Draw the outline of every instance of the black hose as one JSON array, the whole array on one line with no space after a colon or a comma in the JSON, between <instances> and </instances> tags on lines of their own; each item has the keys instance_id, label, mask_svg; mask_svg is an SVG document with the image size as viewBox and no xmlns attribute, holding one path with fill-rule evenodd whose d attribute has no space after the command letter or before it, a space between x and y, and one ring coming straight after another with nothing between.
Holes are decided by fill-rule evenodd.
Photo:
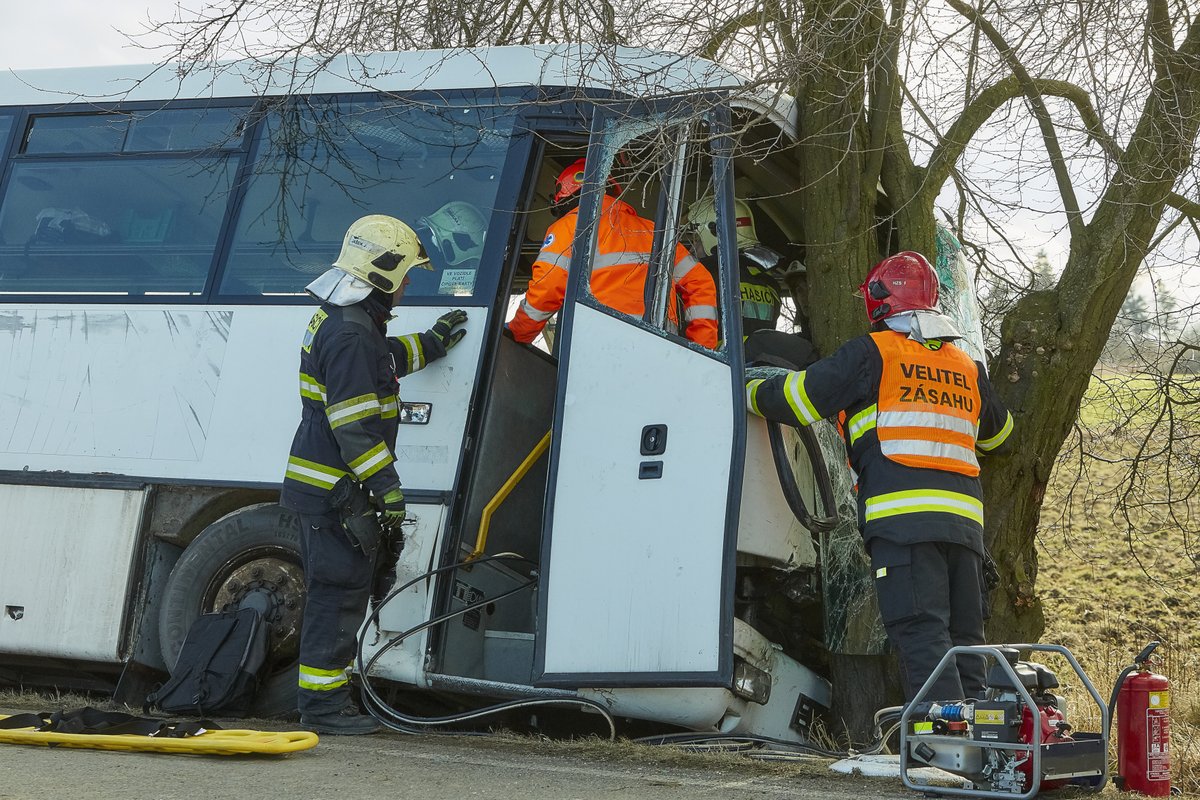
<instances>
[{"instance_id":1,"label":"black hose","mask_svg":"<svg viewBox=\"0 0 1200 800\"><path fill-rule=\"evenodd\" d=\"M1151 641L1135 658L1133 663L1125 668L1120 674L1114 685L1108 704L1108 728L1105 732L1105 740L1109 738L1117 700L1120 688L1129 674L1141 668L1148 660L1153 652L1159 645L1160 641Z\"/></svg>"},{"instance_id":2,"label":"black hose","mask_svg":"<svg viewBox=\"0 0 1200 800\"><path fill-rule=\"evenodd\" d=\"M517 708L543 706L581 706L598 711L609 725L610 739L615 740L615 722L603 703L586 698L538 698L513 700L477 709L438 717L421 717L404 713L387 703L370 683L369 671L383 654L397 646L410 636L507 597L534 585L537 580L529 580L497 596L481 599L462 608L425 621L393 637L364 664L364 641L360 638L357 643L355 664L361 678L360 693L368 711L390 729L409 734L426 733L425 728L459 723ZM504 553L449 565L427 571L406 583L389 591L385 598L376 604L363 627L364 632L373 625L378 626L380 611L389 601L413 585L443 572L498 560L519 560L532 564L531 560L517 554ZM488 735L483 732L468 732L454 731L453 735Z\"/></svg>"},{"instance_id":3,"label":"black hose","mask_svg":"<svg viewBox=\"0 0 1200 800\"><path fill-rule=\"evenodd\" d=\"M829 469L814 432L807 426L798 427L799 435L812 464L825 516L814 517L809 511L798 488L783 438L781 424L777 422L767 421L767 425L773 460L785 500L796 519L808 530L814 532L828 532L834 530L838 523L836 504Z\"/></svg>"}]
</instances>

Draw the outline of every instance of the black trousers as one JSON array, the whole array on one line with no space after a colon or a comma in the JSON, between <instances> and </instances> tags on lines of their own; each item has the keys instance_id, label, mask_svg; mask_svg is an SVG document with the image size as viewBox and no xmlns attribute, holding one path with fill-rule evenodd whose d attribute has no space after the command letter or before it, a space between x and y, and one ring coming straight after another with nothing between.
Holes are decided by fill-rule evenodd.
<instances>
[{"instance_id":1,"label":"black trousers","mask_svg":"<svg viewBox=\"0 0 1200 800\"><path fill-rule=\"evenodd\" d=\"M984 643L985 589L983 584L981 556L969 547L945 542L922 542L903 545L876 539L870 542L872 566L882 619L891 644L898 654L901 673L907 699L911 700L931 675L938 662L952 645L978 645ZM970 697L982 697L985 683L985 662L983 657L959 656L955 667L948 667L924 698L929 701L958 700Z\"/></svg>"},{"instance_id":2,"label":"black trousers","mask_svg":"<svg viewBox=\"0 0 1200 800\"><path fill-rule=\"evenodd\" d=\"M301 714L321 714L337 712L350 703L349 671L355 655L357 630L364 621L370 597L373 565L362 551L354 547L336 515L301 515L301 548L307 593L300 642L300 683L298 695L298 709Z\"/></svg>"}]
</instances>

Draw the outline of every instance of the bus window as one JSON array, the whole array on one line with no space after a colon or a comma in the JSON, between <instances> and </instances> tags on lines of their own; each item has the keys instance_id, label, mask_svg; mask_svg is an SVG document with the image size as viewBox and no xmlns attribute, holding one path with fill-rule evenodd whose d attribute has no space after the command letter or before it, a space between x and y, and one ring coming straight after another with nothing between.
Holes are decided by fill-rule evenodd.
<instances>
[{"instance_id":1,"label":"bus window","mask_svg":"<svg viewBox=\"0 0 1200 800\"><path fill-rule=\"evenodd\" d=\"M134 114L124 146L124 152L144 152L149 151L168 152L240 148L246 109L234 108L213 109L174 109L158 111L148 114Z\"/></svg>"},{"instance_id":2,"label":"bus window","mask_svg":"<svg viewBox=\"0 0 1200 800\"><path fill-rule=\"evenodd\" d=\"M423 234L435 271L414 270L406 297L467 297L494 290L496 268L481 276L480 257L514 123L510 111L471 104L348 102L332 98L284 108L269 118L237 225L230 257L219 291L225 295L297 294L336 259L346 229L356 218L373 213L388 214L406 221Z\"/></svg>"},{"instance_id":3,"label":"bus window","mask_svg":"<svg viewBox=\"0 0 1200 800\"><path fill-rule=\"evenodd\" d=\"M615 119L606 137L603 155L607 175L621 188L620 199L645 220L652 220L654 233L653 257L644 292L643 318L650 326L717 350L723 333L719 311L720 303L713 278L690 251L681 236L684 197L697 186L711 181L712 163L697 120L680 123L665 117ZM592 288L596 287L596 275L593 269Z\"/></svg>"},{"instance_id":4,"label":"bus window","mask_svg":"<svg viewBox=\"0 0 1200 800\"><path fill-rule=\"evenodd\" d=\"M9 136L13 125L13 117L9 115L0 114L0 158L2 158L5 154Z\"/></svg>"},{"instance_id":5,"label":"bus window","mask_svg":"<svg viewBox=\"0 0 1200 800\"><path fill-rule=\"evenodd\" d=\"M0 205L0 294L198 294L204 290L237 166L235 156L198 156L173 159L87 159L24 160L15 163Z\"/></svg>"},{"instance_id":6,"label":"bus window","mask_svg":"<svg viewBox=\"0 0 1200 800\"><path fill-rule=\"evenodd\" d=\"M34 117L31 121L23 152L29 154L116 153L122 149L130 118L125 114L88 114L84 115L73 115Z\"/></svg>"}]
</instances>

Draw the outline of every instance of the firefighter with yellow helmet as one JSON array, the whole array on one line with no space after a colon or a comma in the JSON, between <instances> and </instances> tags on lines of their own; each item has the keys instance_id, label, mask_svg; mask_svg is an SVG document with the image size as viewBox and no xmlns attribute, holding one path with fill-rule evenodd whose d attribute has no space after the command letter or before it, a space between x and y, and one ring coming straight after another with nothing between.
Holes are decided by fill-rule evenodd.
<instances>
[{"instance_id":1,"label":"firefighter with yellow helmet","mask_svg":"<svg viewBox=\"0 0 1200 800\"><path fill-rule=\"evenodd\" d=\"M325 734L363 734L378 731L378 723L354 707L348 681L355 648L355 636L369 601L375 556L384 540L397 533L407 510L394 455L398 430L398 379L439 359L465 335L466 311L456 310L443 315L429 331L388 338L385 329L394 305L403 297L412 268L432 269L425 248L412 228L391 216L369 215L350 225L335 264L305 288L321 304L310 320L300 348L300 389L303 413L289 455L280 502L300 516L302 557L307 591L300 645L298 706L303 726ZM344 510L356 504L369 509L371 501L380 515L369 512L352 525Z\"/></svg>"}]
</instances>

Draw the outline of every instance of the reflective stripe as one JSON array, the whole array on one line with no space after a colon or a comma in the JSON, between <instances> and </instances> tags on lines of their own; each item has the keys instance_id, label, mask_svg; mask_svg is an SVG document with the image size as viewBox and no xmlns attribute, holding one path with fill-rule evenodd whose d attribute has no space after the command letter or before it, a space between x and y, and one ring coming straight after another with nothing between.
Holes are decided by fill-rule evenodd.
<instances>
[{"instance_id":1,"label":"reflective stripe","mask_svg":"<svg viewBox=\"0 0 1200 800\"><path fill-rule=\"evenodd\" d=\"M530 319L537 322L541 322L549 319L556 312L550 311L543 311L532 306L527 299L523 299L521 303L520 308Z\"/></svg>"},{"instance_id":2,"label":"reflective stripe","mask_svg":"<svg viewBox=\"0 0 1200 800\"><path fill-rule=\"evenodd\" d=\"M300 375L300 397L306 397L310 400L318 400L325 403L325 385L312 376L301 372Z\"/></svg>"},{"instance_id":3,"label":"reflective stripe","mask_svg":"<svg viewBox=\"0 0 1200 800\"><path fill-rule=\"evenodd\" d=\"M673 280L677 283L683 279L692 269L699 265L698 261L689 255L679 260L676 264L673 271Z\"/></svg>"},{"instance_id":4,"label":"reflective stripe","mask_svg":"<svg viewBox=\"0 0 1200 800\"><path fill-rule=\"evenodd\" d=\"M908 427L933 429L939 431L947 431L971 437L973 442L976 432L976 425L969 420L959 417L933 412L905 411L884 411L878 415L878 423L881 427L890 428L903 428Z\"/></svg>"},{"instance_id":5,"label":"reflective stripe","mask_svg":"<svg viewBox=\"0 0 1200 800\"><path fill-rule=\"evenodd\" d=\"M789 372L784 383L784 395L797 419L801 424L808 425L816 422L821 418L808 397L804 385L806 372Z\"/></svg>"},{"instance_id":6,"label":"reflective stripe","mask_svg":"<svg viewBox=\"0 0 1200 800\"><path fill-rule=\"evenodd\" d=\"M855 444L866 432L875 428L877 421L877 404L872 404L849 419L847 423L847 428L849 432L851 445Z\"/></svg>"},{"instance_id":7,"label":"reflective stripe","mask_svg":"<svg viewBox=\"0 0 1200 800\"><path fill-rule=\"evenodd\" d=\"M381 442L348 464L360 480L365 480L385 466L392 462L393 458L385 443Z\"/></svg>"},{"instance_id":8,"label":"reflective stripe","mask_svg":"<svg viewBox=\"0 0 1200 800\"><path fill-rule=\"evenodd\" d=\"M649 263L650 254L646 252L634 251L618 251L609 253L598 254L593 261L593 270L619 266L630 266Z\"/></svg>"},{"instance_id":9,"label":"reflective stripe","mask_svg":"<svg viewBox=\"0 0 1200 800\"><path fill-rule=\"evenodd\" d=\"M407 374L420 370L425 366L425 360L422 345L418 334L410 334L398 338L400 342L404 347L408 356L407 360L408 364Z\"/></svg>"},{"instance_id":10,"label":"reflective stripe","mask_svg":"<svg viewBox=\"0 0 1200 800\"><path fill-rule=\"evenodd\" d=\"M1006 413L1006 421L999 433L989 439L977 441L976 446L979 450L986 452L994 449L1002 444L1008 438L1012 431L1014 423L1011 413Z\"/></svg>"},{"instance_id":11,"label":"reflective stripe","mask_svg":"<svg viewBox=\"0 0 1200 800\"><path fill-rule=\"evenodd\" d=\"M397 416L398 412L398 399L395 395L387 398L380 398L381 414L381 418L388 419Z\"/></svg>"},{"instance_id":12,"label":"reflective stripe","mask_svg":"<svg viewBox=\"0 0 1200 800\"><path fill-rule=\"evenodd\" d=\"M757 391L759 387L764 381L764 379L756 379L747 383L746 390L746 400L748 409L753 413L759 416L763 416L757 405Z\"/></svg>"},{"instance_id":13,"label":"reflective stripe","mask_svg":"<svg viewBox=\"0 0 1200 800\"><path fill-rule=\"evenodd\" d=\"M294 456L290 456L288 462L285 477L310 485L325 489L332 489L335 483L342 477L348 473L340 469L323 465Z\"/></svg>"},{"instance_id":14,"label":"reflective stripe","mask_svg":"<svg viewBox=\"0 0 1200 800\"><path fill-rule=\"evenodd\" d=\"M300 688L312 691L328 691L345 685L349 682L350 667L333 670L318 669L301 664L299 668L299 677L298 684Z\"/></svg>"},{"instance_id":15,"label":"reflective stripe","mask_svg":"<svg viewBox=\"0 0 1200 800\"><path fill-rule=\"evenodd\" d=\"M881 439L880 444L881 450L887 457L904 456L917 456L963 463L971 465L978 471L978 463L974 450L968 447L944 442L936 442L918 439Z\"/></svg>"},{"instance_id":16,"label":"reflective stripe","mask_svg":"<svg viewBox=\"0 0 1200 800\"><path fill-rule=\"evenodd\" d=\"M982 525L984 521L982 501L972 496L944 490L908 490L884 494L869 498L865 502L866 511L865 518L866 522L902 514L928 512L950 513L970 519Z\"/></svg>"},{"instance_id":17,"label":"reflective stripe","mask_svg":"<svg viewBox=\"0 0 1200 800\"><path fill-rule=\"evenodd\" d=\"M699 319L703 319L718 320L717 307L708 305L685 306L684 313L684 318L685 322L690 322Z\"/></svg>"},{"instance_id":18,"label":"reflective stripe","mask_svg":"<svg viewBox=\"0 0 1200 800\"><path fill-rule=\"evenodd\" d=\"M567 271L570 263L570 255L567 253L557 253L542 251L536 260L539 262Z\"/></svg>"},{"instance_id":19,"label":"reflective stripe","mask_svg":"<svg viewBox=\"0 0 1200 800\"><path fill-rule=\"evenodd\" d=\"M379 414L381 410L379 400L376 395L362 395L327 407L326 414L332 430L341 426L360 419Z\"/></svg>"}]
</instances>

